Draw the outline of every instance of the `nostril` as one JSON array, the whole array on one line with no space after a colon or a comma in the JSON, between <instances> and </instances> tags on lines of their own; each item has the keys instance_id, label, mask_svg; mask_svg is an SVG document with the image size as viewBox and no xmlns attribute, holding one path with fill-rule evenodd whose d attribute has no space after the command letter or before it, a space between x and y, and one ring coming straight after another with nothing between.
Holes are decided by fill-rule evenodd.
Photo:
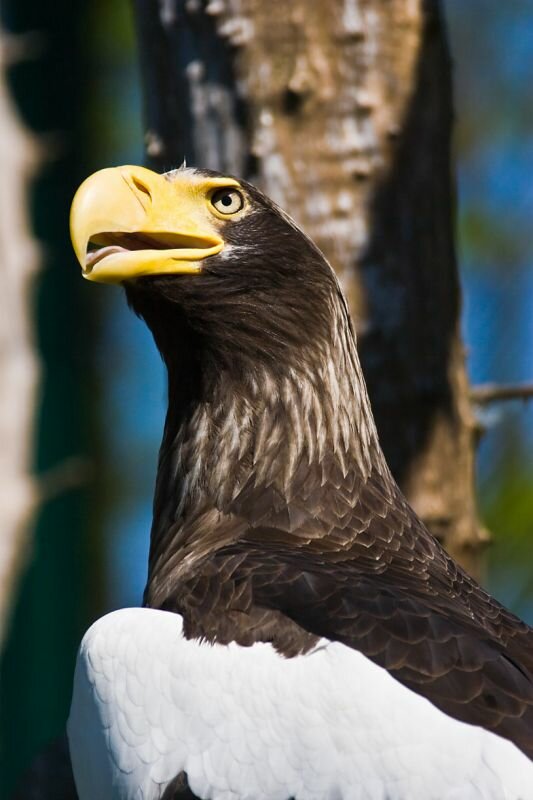
<instances>
[{"instance_id":1,"label":"nostril","mask_svg":"<svg viewBox=\"0 0 533 800\"><path fill-rule=\"evenodd\" d=\"M148 197L150 201L152 198L150 190L140 179L135 176L131 176L132 181L137 190L141 192Z\"/></svg>"}]
</instances>

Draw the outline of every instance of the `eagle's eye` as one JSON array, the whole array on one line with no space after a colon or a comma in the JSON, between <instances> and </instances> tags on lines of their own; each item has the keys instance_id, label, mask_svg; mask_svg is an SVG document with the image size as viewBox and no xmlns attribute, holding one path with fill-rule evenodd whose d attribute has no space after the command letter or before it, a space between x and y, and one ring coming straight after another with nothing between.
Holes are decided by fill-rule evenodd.
<instances>
[{"instance_id":1,"label":"eagle's eye","mask_svg":"<svg viewBox=\"0 0 533 800\"><path fill-rule=\"evenodd\" d=\"M214 192L210 199L212 206L220 213L226 215L231 215L236 213L242 209L244 205L244 199L242 193L233 188L222 188Z\"/></svg>"}]
</instances>

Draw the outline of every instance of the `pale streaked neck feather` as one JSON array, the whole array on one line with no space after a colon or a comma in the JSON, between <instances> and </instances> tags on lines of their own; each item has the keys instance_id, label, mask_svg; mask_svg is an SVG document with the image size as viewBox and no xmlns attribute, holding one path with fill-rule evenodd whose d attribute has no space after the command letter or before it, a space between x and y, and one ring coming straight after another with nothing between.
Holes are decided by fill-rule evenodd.
<instances>
[{"instance_id":1,"label":"pale streaked neck feather","mask_svg":"<svg viewBox=\"0 0 533 800\"><path fill-rule=\"evenodd\" d=\"M172 389L169 398L169 414L161 449L155 504L156 513L152 531L152 553L158 555L169 546L175 551L199 515L211 510L228 513L244 488L253 481L258 497L267 490L290 501L295 477L302 464L319 469L340 473L344 477L355 469L364 484L372 469L384 475L389 472L380 448L356 349L355 338L344 299L339 293L331 298L331 334L295 350L292 363L255 366L237 380L227 372L221 373L207 399L196 403L177 427L169 424L173 402ZM323 492L332 503L332 493L340 489L324 480Z\"/></svg>"}]
</instances>

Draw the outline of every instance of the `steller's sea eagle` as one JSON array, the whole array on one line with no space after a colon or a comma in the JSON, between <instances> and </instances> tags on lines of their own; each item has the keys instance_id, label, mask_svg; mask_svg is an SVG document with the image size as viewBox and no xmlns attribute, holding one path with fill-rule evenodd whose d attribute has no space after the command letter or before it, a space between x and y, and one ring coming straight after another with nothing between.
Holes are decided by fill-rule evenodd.
<instances>
[{"instance_id":1,"label":"steller's sea eagle","mask_svg":"<svg viewBox=\"0 0 533 800\"><path fill-rule=\"evenodd\" d=\"M533 637L531 629L493 599L446 554L410 507L391 476L378 442L346 302L332 269L318 249L278 207L250 184L212 172L185 168L161 176L138 166L101 170L82 184L74 200L71 219L73 246L87 280L123 284L129 304L150 328L168 371L168 409L159 460L144 607L117 611L97 621L85 635L78 656L68 731L70 751L80 800L199 798L213 800L532 800L533 784Z\"/></svg>"}]
</instances>

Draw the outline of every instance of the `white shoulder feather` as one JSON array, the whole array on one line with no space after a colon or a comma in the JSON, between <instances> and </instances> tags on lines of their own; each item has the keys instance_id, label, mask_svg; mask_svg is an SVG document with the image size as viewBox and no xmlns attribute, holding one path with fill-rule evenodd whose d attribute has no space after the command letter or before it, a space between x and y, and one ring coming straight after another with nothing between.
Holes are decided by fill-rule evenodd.
<instances>
[{"instance_id":1,"label":"white shoulder feather","mask_svg":"<svg viewBox=\"0 0 533 800\"><path fill-rule=\"evenodd\" d=\"M192 792L204 800L503 800L533 799L533 763L509 742L485 730L456 721L408 689L362 655L338 643L323 642L309 654L286 660L267 643L250 647L211 645L183 638L181 617L170 613L146 609L124 609L98 620L85 635L77 660L68 735L79 800L156 800L176 774L185 771Z\"/></svg>"}]
</instances>

